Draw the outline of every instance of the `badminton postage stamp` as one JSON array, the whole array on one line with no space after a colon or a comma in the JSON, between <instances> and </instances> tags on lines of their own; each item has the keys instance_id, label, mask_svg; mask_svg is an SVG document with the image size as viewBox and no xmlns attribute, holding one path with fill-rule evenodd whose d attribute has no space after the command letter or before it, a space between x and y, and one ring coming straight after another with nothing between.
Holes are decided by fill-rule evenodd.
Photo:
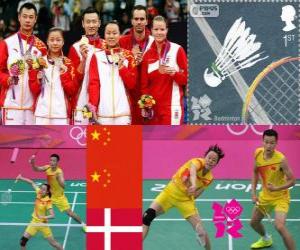
<instances>
[{"instance_id":1,"label":"badminton postage stamp","mask_svg":"<svg viewBox=\"0 0 300 250\"><path fill-rule=\"evenodd\" d=\"M189 52L188 123L193 124L295 124L300 122L299 115L299 88L300 50L299 45L300 37L299 32L300 14L299 0L227 0L190 0L189 7L188 46Z\"/></svg>"}]
</instances>

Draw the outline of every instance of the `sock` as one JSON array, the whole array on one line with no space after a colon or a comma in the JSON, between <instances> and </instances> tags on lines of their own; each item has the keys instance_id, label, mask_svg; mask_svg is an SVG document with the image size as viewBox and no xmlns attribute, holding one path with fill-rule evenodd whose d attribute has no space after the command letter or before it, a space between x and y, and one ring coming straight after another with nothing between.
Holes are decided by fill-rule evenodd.
<instances>
[{"instance_id":1,"label":"sock","mask_svg":"<svg viewBox=\"0 0 300 250\"><path fill-rule=\"evenodd\" d=\"M266 234L267 235L263 236L263 240L266 241L270 240L271 238L271 236L270 235L266 233Z\"/></svg>"}]
</instances>

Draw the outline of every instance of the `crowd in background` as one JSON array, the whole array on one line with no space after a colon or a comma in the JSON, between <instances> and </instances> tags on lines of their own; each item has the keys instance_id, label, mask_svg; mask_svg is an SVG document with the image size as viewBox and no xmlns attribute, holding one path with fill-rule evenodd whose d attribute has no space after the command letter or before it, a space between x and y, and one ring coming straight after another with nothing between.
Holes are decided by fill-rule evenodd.
<instances>
[{"instance_id":1,"label":"crowd in background","mask_svg":"<svg viewBox=\"0 0 300 250\"><path fill-rule=\"evenodd\" d=\"M121 0L2 0L0 3L0 41L14 33L18 30L17 11L24 2L30 2L34 3L38 10L38 20L34 33L44 40L49 29L53 26L59 27L66 31L78 31L78 27L81 27L81 12L89 6L95 7L101 15L101 19L102 23L113 20L117 20L119 22L121 31L124 35L128 32L131 26L130 20L131 10L133 6L138 4L146 6L149 14L149 20L151 25L151 19L158 14L166 17L169 23L172 23L186 21L187 17L187 5L186 0L129 0L125 1Z\"/></svg>"}]
</instances>

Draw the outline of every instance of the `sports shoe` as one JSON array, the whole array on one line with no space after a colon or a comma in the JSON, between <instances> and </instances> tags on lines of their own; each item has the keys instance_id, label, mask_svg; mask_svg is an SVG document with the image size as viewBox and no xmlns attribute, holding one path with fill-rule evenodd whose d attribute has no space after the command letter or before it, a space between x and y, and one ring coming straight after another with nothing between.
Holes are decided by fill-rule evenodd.
<instances>
[{"instance_id":1,"label":"sports shoe","mask_svg":"<svg viewBox=\"0 0 300 250\"><path fill-rule=\"evenodd\" d=\"M261 238L256 242L251 245L251 248L254 249L264 248L269 247L271 246L273 242L271 237L267 240L263 240L265 239Z\"/></svg>"}]
</instances>

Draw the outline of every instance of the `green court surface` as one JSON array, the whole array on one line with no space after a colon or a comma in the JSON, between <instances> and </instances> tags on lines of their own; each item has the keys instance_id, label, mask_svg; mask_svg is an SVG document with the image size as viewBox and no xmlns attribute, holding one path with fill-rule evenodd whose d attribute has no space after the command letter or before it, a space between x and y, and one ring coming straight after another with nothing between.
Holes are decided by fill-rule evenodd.
<instances>
[{"instance_id":1,"label":"green court surface","mask_svg":"<svg viewBox=\"0 0 300 250\"><path fill-rule=\"evenodd\" d=\"M260 237L250 228L249 223L253 206L251 201L250 180L216 180L208 188L196 201L198 209L204 225L209 235L212 245L212 250L241 250L250 249L250 245ZM155 219L152 223L148 236L144 242L144 250L184 250L203 249L196 241L196 236L190 224L182 218L175 207L163 215ZM212 221L213 211L211 207L213 202L218 202L224 205L226 201L235 198L243 205L243 212L241 216L243 227L240 231L244 237L232 239L226 232L223 238L215 238L216 229ZM300 226L300 180L298 180L296 186L291 189L291 204L286 225L298 245L296 249L300 249L300 244L297 240L299 236ZM143 191L143 205L145 210L164 187L168 180L144 180ZM267 249L285 250L285 248L280 236L269 221L264 221L267 231L273 236L273 246Z\"/></svg>"},{"instance_id":2,"label":"green court surface","mask_svg":"<svg viewBox=\"0 0 300 250\"><path fill-rule=\"evenodd\" d=\"M6 205L1 199L0 208L0 250L13 250L20 249L19 241L27 225L31 220L31 216L34 207L35 195L32 186L23 182L19 182L14 185L14 180L0 180L0 194L9 189L12 189L12 202ZM69 217L63 213L61 213L54 205L55 218L49 221L54 238L62 245L63 245L65 250L81 250L85 249L85 234L82 230L81 226L77 224L74 220L69 219ZM69 201L72 210L80 216L83 221L86 221L86 185L85 181L65 181L65 193ZM36 236L29 240L27 244L27 249L34 250L49 249L53 249L39 232ZM42 183L37 180L34 181L37 183Z\"/></svg>"}]
</instances>

